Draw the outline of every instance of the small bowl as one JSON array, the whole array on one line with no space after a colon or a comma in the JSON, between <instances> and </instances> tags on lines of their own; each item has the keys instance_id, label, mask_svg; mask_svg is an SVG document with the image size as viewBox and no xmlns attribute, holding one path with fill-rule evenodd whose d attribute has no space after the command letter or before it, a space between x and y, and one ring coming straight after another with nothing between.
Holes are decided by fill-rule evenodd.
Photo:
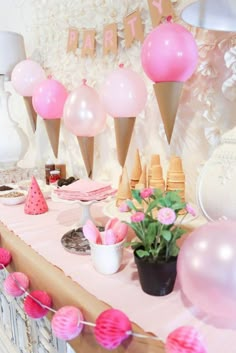
<instances>
[{"instance_id":1,"label":"small bowl","mask_svg":"<svg viewBox=\"0 0 236 353\"><path fill-rule=\"evenodd\" d=\"M22 192L22 190L18 191L18 190L11 191L11 189L9 192L3 195L0 195L0 203L4 204L5 205L15 205L20 204L24 202L26 198L26 193Z\"/></svg>"}]
</instances>

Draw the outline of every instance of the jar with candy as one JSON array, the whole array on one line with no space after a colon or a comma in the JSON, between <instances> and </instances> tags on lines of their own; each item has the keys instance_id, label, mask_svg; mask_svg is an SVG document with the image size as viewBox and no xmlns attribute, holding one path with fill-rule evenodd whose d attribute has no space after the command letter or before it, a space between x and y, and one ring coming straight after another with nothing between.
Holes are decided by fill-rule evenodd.
<instances>
[{"instance_id":1,"label":"jar with candy","mask_svg":"<svg viewBox=\"0 0 236 353\"><path fill-rule=\"evenodd\" d=\"M56 184L57 182L61 177L60 175L60 171L58 170L54 170L50 171L49 183L52 184Z\"/></svg>"}]
</instances>

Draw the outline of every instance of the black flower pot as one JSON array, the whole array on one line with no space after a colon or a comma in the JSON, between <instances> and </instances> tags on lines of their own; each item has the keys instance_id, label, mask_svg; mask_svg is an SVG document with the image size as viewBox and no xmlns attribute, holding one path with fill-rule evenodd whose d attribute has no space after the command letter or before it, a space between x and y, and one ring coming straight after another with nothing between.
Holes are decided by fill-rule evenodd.
<instances>
[{"instance_id":1,"label":"black flower pot","mask_svg":"<svg viewBox=\"0 0 236 353\"><path fill-rule=\"evenodd\" d=\"M175 283L176 277L176 268L177 258L171 258L169 262L165 263L157 262L153 263L148 261L148 258L139 258L134 251L135 264L136 263L139 275L139 278L142 289L145 293L155 296L163 296L168 294L172 292Z\"/></svg>"}]
</instances>

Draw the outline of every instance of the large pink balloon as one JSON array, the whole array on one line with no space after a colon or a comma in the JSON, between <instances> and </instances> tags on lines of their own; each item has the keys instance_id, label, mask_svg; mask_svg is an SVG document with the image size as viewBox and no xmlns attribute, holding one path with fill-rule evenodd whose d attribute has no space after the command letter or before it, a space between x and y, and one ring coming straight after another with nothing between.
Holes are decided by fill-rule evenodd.
<instances>
[{"instance_id":1,"label":"large pink balloon","mask_svg":"<svg viewBox=\"0 0 236 353\"><path fill-rule=\"evenodd\" d=\"M12 84L17 93L21 94L20 95L28 97L29 96L33 96L33 92L39 83L46 79L46 75L42 67L36 62L32 60L28 59L20 62L15 66L12 72L11 78Z\"/></svg>"},{"instance_id":2,"label":"large pink balloon","mask_svg":"<svg viewBox=\"0 0 236 353\"><path fill-rule=\"evenodd\" d=\"M43 81L38 85L34 91L32 100L33 106L35 110L42 118L47 119L57 119L62 118L64 105L68 95L66 88L62 84L56 80L50 78Z\"/></svg>"},{"instance_id":3,"label":"large pink balloon","mask_svg":"<svg viewBox=\"0 0 236 353\"><path fill-rule=\"evenodd\" d=\"M75 135L78 136L94 136L100 133L104 129L106 120L106 115L105 110L100 100L98 93L91 87L87 86L85 79L83 84L78 88L74 91L70 93L66 101L64 109L63 118L65 127Z\"/></svg>"},{"instance_id":4,"label":"large pink balloon","mask_svg":"<svg viewBox=\"0 0 236 353\"><path fill-rule=\"evenodd\" d=\"M167 82L171 81L184 82L190 78L196 68L198 60L198 52L196 43L191 33L181 25L174 23L167 22L160 25L151 31L144 41L141 52L141 59L143 68L148 77L154 82Z\"/></svg>"},{"instance_id":5,"label":"large pink balloon","mask_svg":"<svg viewBox=\"0 0 236 353\"><path fill-rule=\"evenodd\" d=\"M143 109L145 105L147 98L147 92L146 87L142 78L139 74L135 72L130 69L123 68L121 65L119 68L110 73L105 82L101 88L100 92L101 98L107 112L113 117L117 117L121 118L126 117L136 117Z\"/></svg>"},{"instance_id":6,"label":"large pink balloon","mask_svg":"<svg viewBox=\"0 0 236 353\"><path fill-rule=\"evenodd\" d=\"M189 300L193 304L202 311L216 317L227 318L236 318L236 221L217 221L202 226L195 230L185 241L179 252L177 266L177 272L182 291Z\"/></svg>"}]
</instances>

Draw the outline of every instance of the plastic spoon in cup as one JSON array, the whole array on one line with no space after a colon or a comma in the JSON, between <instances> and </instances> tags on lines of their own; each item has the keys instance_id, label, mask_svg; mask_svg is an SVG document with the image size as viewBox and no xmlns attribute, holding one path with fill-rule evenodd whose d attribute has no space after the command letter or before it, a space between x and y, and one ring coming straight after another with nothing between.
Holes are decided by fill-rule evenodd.
<instances>
[{"instance_id":1,"label":"plastic spoon in cup","mask_svg":"<svg viewBox=\"0 0 236 353\"><path fill-rule=\"evenodd\" d=\"M103 243L102 242L102 241L100 233L97 228L93 223L91 220L87 220L85 224L82 228L83 229L83 233L86 239L87 239L91 242L99 244Z\"/></svg>"},{"instance_id":2,"label":"plastic spoon in cup","mask_svg":"<svg viewBox=\"0 0 236 353\"><path fill-rule=\"evenodd\" d=\"M103 238L103 244L106 245L112 245L116 243L117 241L116 236L112 229L107 229L109 230L104 231Z\"/></svg>"}]
</instances>

